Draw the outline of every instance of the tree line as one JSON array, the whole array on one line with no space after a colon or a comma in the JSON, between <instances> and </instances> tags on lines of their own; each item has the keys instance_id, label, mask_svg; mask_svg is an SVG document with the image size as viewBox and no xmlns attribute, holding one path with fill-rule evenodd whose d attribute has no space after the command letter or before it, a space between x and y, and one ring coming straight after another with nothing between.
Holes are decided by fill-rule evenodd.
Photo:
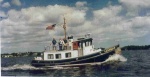
<instances>
[{"instance_id":1,"label":"tree line","mask_svg":"<svg viewBox=\"0 0 150 77\"><path fill-rule=\"evenodd\" d=\"M125 46L120 49L124 50L150 50L150 45L136 46L138 45L128 45L130 46Z\"/></svg>"},{"instance_id":2,"label":"tree line","mask_svg":"<svg viewBox=\"0 0 150 77\"><path fill-rule=\"evenodd\" d=\"M1 57L19 57L32 56L40 56L41 54L41 52L23 52L21 53L7 53L1 54Z\"/></svg>"}]
</instances>

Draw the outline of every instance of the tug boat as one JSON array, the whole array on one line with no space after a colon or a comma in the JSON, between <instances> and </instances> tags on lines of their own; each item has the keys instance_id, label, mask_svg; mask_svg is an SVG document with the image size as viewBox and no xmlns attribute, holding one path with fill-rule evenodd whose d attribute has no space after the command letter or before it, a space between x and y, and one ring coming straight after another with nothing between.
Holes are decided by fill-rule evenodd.
<instances>
[{"instance_id":1,"label":"tug boat","mask_svg":"<svg viewBox=\"0 0 150 77\"><path fill-rule=\"evenodd\" d=\"M104 49L98 48L100 49L95 49L92 41L94 40L90 37L90 34L86 34L84 38L79 38L75 40L73 37L74 36L70 36L66 39L70 41L68 42L71 43L71 46L65 50L50 50L50 48L48 47L45 48L44 52L40 53L43 55L35 57L32 61L31 64L31 65L35 67L45 67L62 66L75 66L84 64L89 63L103 62L107 59L112 55L116 54L120 54L121 52L121 48L120 50L119 44L111 47L109 48ZM64 27L65 38L67 37L66 34L66 28L65 24L66 25L65 19L64 17L64 22L63 29Z\"/></svg>"}]
</instances>

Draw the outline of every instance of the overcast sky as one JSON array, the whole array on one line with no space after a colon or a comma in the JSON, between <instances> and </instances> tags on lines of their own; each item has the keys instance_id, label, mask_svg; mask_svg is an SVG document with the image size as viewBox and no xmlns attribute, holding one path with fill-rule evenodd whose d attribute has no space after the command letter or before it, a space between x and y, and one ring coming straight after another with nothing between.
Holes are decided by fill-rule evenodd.
<instances>
[{"instance_id":1,"label":"overcast sky","mask_svg":"<svg viewBox=\"0 0 150 77\"><path fill-rule=\"evenodd\" d=\"M1 43L1 53L24 52L32 51L36 52L40 52L44 50L44 47L49 45L51 43L51 39L54 37L58 39L64 37L63 30L60 26L63 22L63 16L65 16L67 21L67 35L72 35L75 37L80 37L87 33L91 33L95 47L109 47L118 43L122 46L131 45L146 45L150 44L150 0L0 0L0 15L1 39L0 37ZM55 30L51 31L45 30L46 26L51 24L56 24Z\"/></svg>"}]
</instances>

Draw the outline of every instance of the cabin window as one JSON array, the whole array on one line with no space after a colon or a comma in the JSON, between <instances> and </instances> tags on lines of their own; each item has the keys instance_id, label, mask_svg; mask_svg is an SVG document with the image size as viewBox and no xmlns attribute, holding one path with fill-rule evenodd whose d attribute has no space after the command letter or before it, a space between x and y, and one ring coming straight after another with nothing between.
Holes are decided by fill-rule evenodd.
<instances>
[{"instance_id":1,"label":"cabin window","mask_svg":"<svg viewBox=\"0 0 150 77\"><path fill-rule=\"evenodd\" d=\"M48 59L54 59L54 55L52 54L48 54Z\"/></svg>"},{"instance_id":2,"label":"cabin window","mask_svg":"<svg viewBox=\"0 0 150 77\"><path fill-rule=\"evenodd\" d=\"M61 58L61 54L56 54L56 59L60 59Z\"/></svg>"},{"instance_id":3,"label":"cabin window","mask_svg":"<svg viewBox=\"0 0 150 77\"><path fill-rule=\"evenodd\" d=\"M92 45L92 41L91 40L90 45Z\"/></svg>"},{"instance_id":4,"label":"cabin window","mask_svg":"<svg viewBox=\"0 0 150 77\"><path fill-rule=\"evenodd\" d=\"M79 45L80 49L82 47L80 42Z\"/></svg>"},{"instance_id":5,"label":"cabin window","mask_svg":"<svg viewBox=\"0 0 150 77\"><path fill-rule=\"evenodd\" d=\"M89 42L86 42L86 46L89 46Z\"/></svg>"},{"instance_id":6,"label":"cabin window","mask_svg":"<svg viewBox=\"0 0 150 77\"><path fill-rule=\"evenodd\" d=\"M71 52L65 54L66 58L72 57L71 56Z\"/></svg>"},{"instance_id":7,"label":"cabin window","mask_svg":"<svg viewBox=\"0 0 150 77\"><path fill-rule=\"evenodd\" d=\"M83 47L85 47L85 43L82 43Z\"/></svg>"}]
</instances>

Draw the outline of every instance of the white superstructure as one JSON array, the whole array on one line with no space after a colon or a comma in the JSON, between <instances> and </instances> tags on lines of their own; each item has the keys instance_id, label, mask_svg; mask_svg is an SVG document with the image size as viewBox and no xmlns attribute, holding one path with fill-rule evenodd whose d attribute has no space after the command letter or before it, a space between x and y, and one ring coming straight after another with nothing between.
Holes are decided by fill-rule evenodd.
<instances>
[{"instance_id":1,"label":"white superstructure","mask_svg":"<svg viewBox=\"0 0 150 77\"><path fill-rule=\"evenodd\" d=\"M94 49L94 45L92 45L92 38L79 38L78 40L74 41L73 42L73 37L71 36L72 37L68 37L69 42L68 40L68 46L67 50L60 50L62 51L58 50L47 50L45 49L44 53L43 51L43 55L42 59L40 58L38 59L44 60L59 60L62 59L60 60L74 58L79 58L77 57L88 55L94 53L99 52L102 50L100 49L96 50ZM37 59L39 58L35 58ZM69 44L70 43L72 44Z\"/></svg>"}]
</instances>

